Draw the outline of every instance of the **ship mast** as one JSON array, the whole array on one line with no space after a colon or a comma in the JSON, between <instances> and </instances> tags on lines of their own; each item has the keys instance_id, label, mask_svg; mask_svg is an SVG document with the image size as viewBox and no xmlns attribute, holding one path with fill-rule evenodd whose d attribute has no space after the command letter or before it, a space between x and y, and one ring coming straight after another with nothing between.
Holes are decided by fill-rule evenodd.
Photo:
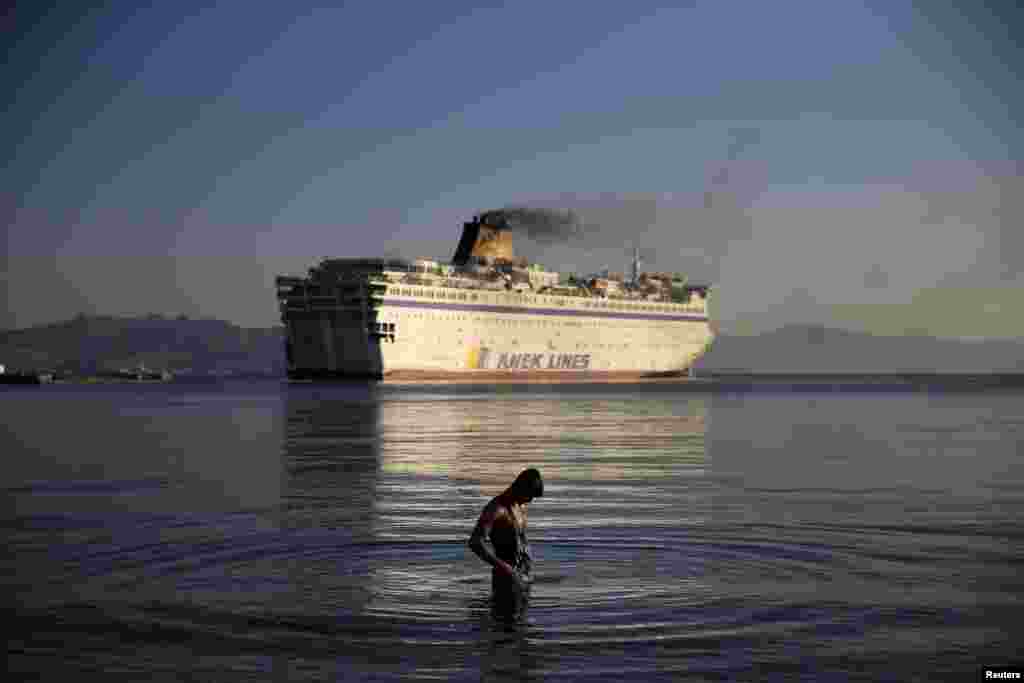
<instances>
[{"instance_id":1,"label":"ship mast","mask_svg":"<svg viewBox=\"0 0 1024 683\"><path fill-rule=\"evenodd\" d=\"M639 268L641 260L638 247L634 247L633 259L631 269L631 283L634 287L638 285L639 277Z\"/></svg>"}]
</instances>

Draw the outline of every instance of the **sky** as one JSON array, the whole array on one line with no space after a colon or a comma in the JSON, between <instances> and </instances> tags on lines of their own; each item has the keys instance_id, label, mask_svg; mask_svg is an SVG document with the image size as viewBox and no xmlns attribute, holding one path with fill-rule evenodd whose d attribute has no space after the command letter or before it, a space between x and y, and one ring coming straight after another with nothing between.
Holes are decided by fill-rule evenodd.
<instances>
[{"instance_id":1,"label":"sky","mask_svg":"<svg viewBox=\"0 0 1024 683\"><path fill-rule=\"evenodd\" d=\"M724 332L748 334L792 323L812 323L885 334L1024 338L1024 128L1021 124L1024 14L1007 2L818 1L647 3L540 2L488 3L438 2L255 3L179 1L171 3L111 3L87 11L75 3L24 3L8 12L2 76L9 101L3 110L0 215L5 227L0 328L24 327L85 314L134 315L152 312L222 318L248 327L278 324L273 276L302 273L322 257L398 255L451 258L464 221L484 210L517 205L573 209L585 228L563 244L516 239L518 252L551 268L587 272L624 269L633 247L640 247L646 269L686 272L691 280L715 283L714 314Z\"/></svg>"}]
</instances>

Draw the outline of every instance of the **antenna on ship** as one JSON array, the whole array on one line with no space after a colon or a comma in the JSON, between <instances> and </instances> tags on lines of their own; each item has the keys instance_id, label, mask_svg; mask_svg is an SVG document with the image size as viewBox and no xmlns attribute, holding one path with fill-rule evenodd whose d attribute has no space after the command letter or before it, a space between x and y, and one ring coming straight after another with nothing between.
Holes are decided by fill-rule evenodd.
<instances>
[{"instance_id":1,"label":"antenna on ship","mask_svg":"<svg viewBox=\"0 0 1024 683\"><path fill-rule=\"evenodd\" d=\"M638 285L639 275L639 268L641 260L640 257L640 251L638 247L634 247L631 274L631 281L634 286Z\"/></svg>"}]
</instances>

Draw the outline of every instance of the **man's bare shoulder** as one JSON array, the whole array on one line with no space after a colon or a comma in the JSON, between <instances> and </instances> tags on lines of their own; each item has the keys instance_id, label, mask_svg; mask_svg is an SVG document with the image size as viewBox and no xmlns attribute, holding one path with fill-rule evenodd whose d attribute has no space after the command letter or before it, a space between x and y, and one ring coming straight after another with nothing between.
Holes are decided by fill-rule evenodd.
<instances>
[{"instance_id":1,"label":"man's bare shoulder","mask_svg":"<svg viewBox=\"0 0 1024 683\"><path fill-rule=\"evenodd\" d=\"M480 517L476 524L476 528L479 530L490 528L497 522L507 521L511 517L511 513L498 496L490 500L483 508L480 512Z\"/></svg>"},{"instance_id":2,"label":"man's bare shoulder","mask_svg":"<svg viewBox=\"0 0 1024 683\"><path fill-rule=\"evenodd\" d=\"M501 502L497 496L485 505L473 530L471 535L471 539L478 539L486 538L494 526L504 524L509 518L509 513L507 509Z\"/></svg>"},{"instance_id":3,"label":"man's bare shoulder","mask_svg":"<svg viewBox=\"0 0 1024 683\"><path fill-rule=\"evenodd\" d=\"M480 516L481 521L486 520L492 522L500 518L504 518L510 516L510 511L507 506L502 503L500 497L493 497L484 507Z\"/></svg>"}]
</instances>

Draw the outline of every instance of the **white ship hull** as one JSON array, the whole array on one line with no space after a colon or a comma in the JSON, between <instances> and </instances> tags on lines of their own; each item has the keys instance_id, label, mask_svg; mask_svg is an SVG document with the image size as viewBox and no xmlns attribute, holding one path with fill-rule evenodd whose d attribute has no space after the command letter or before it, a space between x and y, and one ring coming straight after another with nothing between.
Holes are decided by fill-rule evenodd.
<instances>
[{"instance_id":1,"label":"white ship hull","mask_svg":"<svg viewBox=\"0 0 1024 683\"><path fill-rule=\"evenodd\" d=\"M594 380L684 373L707 348L714 337L703 305L558 297L502 291L458 291L441 287L393 287L385 288L366 305L311 304L284 314L288 337L289 376L296 379L333 377L426 378L468 379L501 377Z\"/></svg>"}]
</instances>

